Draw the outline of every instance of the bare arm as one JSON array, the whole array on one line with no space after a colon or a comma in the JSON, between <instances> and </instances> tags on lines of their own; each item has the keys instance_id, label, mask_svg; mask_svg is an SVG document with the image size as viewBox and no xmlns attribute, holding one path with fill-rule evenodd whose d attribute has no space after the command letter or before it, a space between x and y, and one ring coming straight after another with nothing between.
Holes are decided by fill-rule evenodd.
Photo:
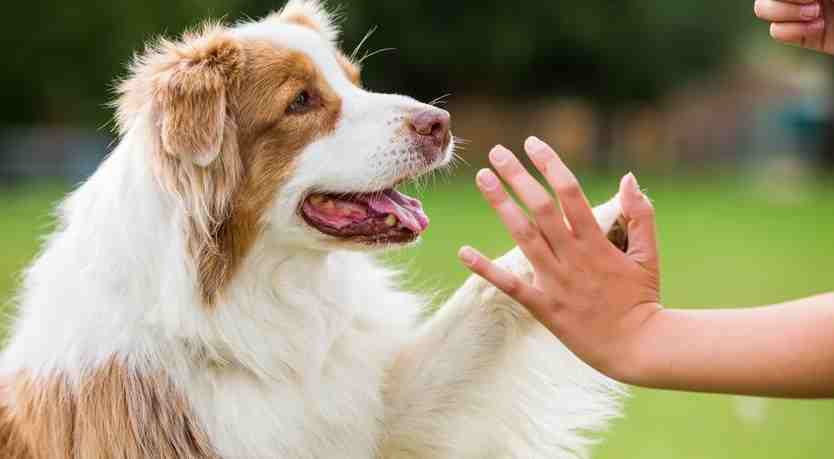
<instances>
[{"instance_id":1,"label":"bare arm","mask_svg":"<svg viewBox=\"0 0 834 459\"><path fill-rule=\"evenodd\" d=\"M834 397L834 293L782 305L754 309L697 311L667 310L660 305L660 276L653 206L640 190L633 175L625 176L621 184L620 199L628 230L629 247L627 253L620 252L602 236L575 177L554 151L533 137L525 144L529 157L554 188L561 203L561 209L542 190L511 153L497 148L490 157L495 168L532 212L535 229L548 244L526 245L525 253L536 271L533 283L515 277L470 248L461 249L461 259L470 268L527 307L531 313L583 360L603 373L627 383L654 388L802 398ZM532 235L512 230L518 224L521 213L489 170L480 172L479 188L522 247Z\"/></svg>"},{"instance_id":2,"label":"bare arm","mask_svg":"<svg viewBox=\"0 0 834 459\"><path fill-rule=\"evenodd\" d=\"M640 332L631 359L613 364L612 371L618 378L636 385L669 389L782 397L815 398L834 397L834 294L827 294L780 305L753 309L688 311L682 310L659 310L648 319Z\"/></svg>"}]
</instances>

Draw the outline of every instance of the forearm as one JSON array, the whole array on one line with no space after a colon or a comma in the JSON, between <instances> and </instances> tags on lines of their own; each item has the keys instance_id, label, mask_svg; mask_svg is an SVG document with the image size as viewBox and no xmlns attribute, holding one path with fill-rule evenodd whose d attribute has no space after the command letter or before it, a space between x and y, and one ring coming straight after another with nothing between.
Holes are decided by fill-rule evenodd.
<instances>
[{"instance_id":1,"label":"forearm","mask_svg":"<svg viewBox=\"0 0 834 459\"><path fill-rule=\"evenodd\" d=\"M419 331L402 350L389 370L385 390L387 436L379 457L395 457L399 458L426 457L412 452L417 451L430 452L430 457L459 457L456 443L448 441L448 436L463 426L478 422L478 404L471 401L472 397L478 397L483 387L490 387L487 391L495 395L498 389L490 386L496 375L513 374L502 370L507 360L507 352L518 344L537 324L530 314L520 306L514 304L481 279L472 276L464 285Z\"/></svg>"},{"instance_id":2,"label":"forearm","mask_svg":"<svg viewBox=\"0 0 834 459\"><path fill-rule=\"evenodd\" d=\"M649 318L634 341L632 356L616 372L624 382L646 387L705 392L800 398L817 398L834 397L834 293L778 305L760 308L731 310L660 310Z\"/></svg>"}]
</instances>

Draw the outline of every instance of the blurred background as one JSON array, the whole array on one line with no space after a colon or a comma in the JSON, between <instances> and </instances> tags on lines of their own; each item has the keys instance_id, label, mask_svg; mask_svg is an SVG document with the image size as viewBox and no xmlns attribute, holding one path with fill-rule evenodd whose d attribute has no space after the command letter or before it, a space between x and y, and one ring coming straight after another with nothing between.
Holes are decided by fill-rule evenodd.
<instances>
[{"instance_id":1,"label":"blurred background","mask_svg":"<svg viewBox=\"0 0 834 459\"><path fill-rule=\"evenodd\" d=\"M454 257L458 247L467 242L496 257L513 245L477 194L471 180L492 145L500 142L518 151L526 135L535 134L553 143L576 171L593 200L600 201L615 193L618 177L633 170L656 203L661 232L665 305L676 307L730 307L766 304L834 289L834 58L782 46L768 40L767 26L754 20L751 1L671 2L667 0L457 1L341 0L345 48L350 52L371 28L378 28L365 49L397 48L366 60L364 83L373 90L411 94L427 102L440 96L453 115L455 134L468 140L460 166L418 190L435 224L421 247L393 255L393 261L409 266L409 286L444 297L467 276ZM33 0L6 5L7 19L0 30L5 56L0 75L0 301L11 316L18 276L52 226L50 211L61 196L94 171L115 140L109 125L112 81L124 75L124 65L146 41L160 34L174 35L208 17L234 21L263 15L281 6L281 0L154 0L117 2L97 0ZM627 403L626 416L602 436L594 458L834 458L834 404L671 393L637 390Z\"/></svg>"}]
</instances>

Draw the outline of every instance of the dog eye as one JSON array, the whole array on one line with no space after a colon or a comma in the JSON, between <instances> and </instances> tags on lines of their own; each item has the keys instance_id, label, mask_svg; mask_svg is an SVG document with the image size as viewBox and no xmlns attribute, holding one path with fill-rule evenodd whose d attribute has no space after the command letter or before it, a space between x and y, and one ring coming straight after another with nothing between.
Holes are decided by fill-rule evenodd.
<instances>
[{"instance_id":1,"label":"dog eye","mask_svg":"<svg viewBox=\"0 0 834 459\"><path fill-rule=\"evenodd\" d=\"M296 114L301 113L309 109L311 106L312 97L308 91L304 90L298 94L294 100L287 109L287 114Z\"/></svg>"}]
</instances>

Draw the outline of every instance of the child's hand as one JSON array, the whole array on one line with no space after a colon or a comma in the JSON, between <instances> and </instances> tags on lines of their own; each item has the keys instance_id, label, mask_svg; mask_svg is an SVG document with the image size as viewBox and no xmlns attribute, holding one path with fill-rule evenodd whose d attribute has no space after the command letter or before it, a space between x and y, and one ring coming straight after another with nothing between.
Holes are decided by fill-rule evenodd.
<instances>
[{"instance_id":1,"label":"child's hand","mask_svg":"<svg viewBox=\"0 0 834 459\"><path fill-rule=\"evenodd\" d=\"M460 257L468 267L525 306L575 353L592 366L617 379L629 379L624 373L633 362L641 326L659 309L659 262L656 244L654 212L649 200L641 193L631 173L622 180L620 197L628 228L630 249L625 255L607 239L599 227L581 188L574 176L552 149L538 139L529 138L525 147L528 155L557 193L562 208L535 179L531 177L513 154L503 147L496 147L490 154L491 163L533 215L530 220L504 190L496 175L488 170L480 171L477 180L480 189L535 269L535 281L529 285L468 247L461 250Z\"/></svg>"},{"instance_id":2,"label":"child's hand","mask_svg":"<svg viewBox=\"0 0 834 459\"><path fill-rule=\"evenodd\" d=\"M783 43L801 46L813 50L834 54L834 1L830 0L755 0L754 10L757 17L771 23L770 33L773 38Z\"/></svg>"}]
</instances>

